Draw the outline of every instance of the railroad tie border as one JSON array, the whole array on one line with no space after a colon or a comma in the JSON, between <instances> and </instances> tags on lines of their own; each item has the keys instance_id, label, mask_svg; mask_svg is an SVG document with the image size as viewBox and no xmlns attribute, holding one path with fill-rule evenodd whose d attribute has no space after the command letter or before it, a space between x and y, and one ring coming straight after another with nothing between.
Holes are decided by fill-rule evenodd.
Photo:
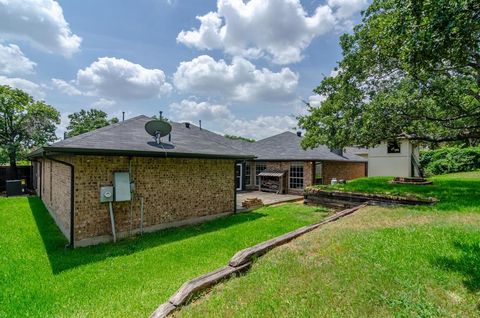
<instances>
[{"instance_id":1,"label":"railroad tie border","mask_svg":"<svg viewBox=\"0 0 480 318\"><path fill-rule=\"evenodd\" d=\"M181 286L177 292L164 303L159 306L152 314L149 318L165 318L179 307L186 304L192 298L194 294L198 293L237 273L247 270L251 265L254 259L265 254L270 250L276 247L287 243L292 240L321 226L339 219L353 213L367 205L367 203L335 213L319 222L311 225L302 227L298 229L242 250L236 253L230 260L228 265L188 281Z\"/></svg>"}]
</instances>

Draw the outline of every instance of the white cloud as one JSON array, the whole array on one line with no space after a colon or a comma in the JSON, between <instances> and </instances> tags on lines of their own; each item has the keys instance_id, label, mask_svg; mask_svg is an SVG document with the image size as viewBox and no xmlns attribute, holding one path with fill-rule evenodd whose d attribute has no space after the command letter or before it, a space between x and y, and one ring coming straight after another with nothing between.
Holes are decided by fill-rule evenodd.
<instances>
[{"instance_id":1,"label":"white cloud","mask_svg":"<svg viewBox=\"0 0 480 318\"><path fill-rule=\"evenodd\" d=\"M292 116L260 116L252 120L238 119L238 118L232 121L224 128L223 132L227 134L237 135L251 138L260 139L264 138L290 130L297 126L297 120Z\"/></svg>"},{"instance_id":2,"label":"white cloud","mask_svg":"<svg viewBox=\"0 0 480 318\"><path fill-rule=\"evenodd\" d=\"M193 100L183 100L179 103L172 103L169 108L174 117L173 119L177 121L188 121L195 122L199 120L205 120L212 121L225 120L234 119L232 114L226 105L213 104L206 102L197 102Z\"/></svg>"},{"instance_id":3,"label":"white cloud","mask_svg":"<svg viewBox=\"0 0 480 318\"><path fill-rule=\"evenodd\" d=\"M98 100L91 104L93 108L102 109L104 109L102 110L110 108L115 105L116 105L116 101L108 99L102 98L101 98Z\"/></svg>"},{"instance_id":4,"label":"white cloud","mask_svg":"<svg viewBox=\"0 0 480 318\"><path fill-rule=\"evenodd\" d=\"M58 2L51 0L24 0L20 1L0 0L0 34L3 38L29 41L33 46L50 53L58 53L68 57L79 50L81 42L81 38L71 32L70 28L63 15L63 11Z\"/></svg>"},{"instance_id":5,"label":"white cloud","mask_svg":"<svg viewBox=\"0 0 480 318\"><path fill-rule=\"evenodd\" d=\"M251 120L239 118L234 115L226 105L214 104L207 102L199 102L190 99L183 100L179 103L172 103L169 108L169 114L172 120L182 122L187 121L196 123L198 120L202 120L205 125L216 127L216 131L220 133L236 135L259 139L263 138L289 130L296 126L297 122L294 116L260 116Z\"/></svg>"},{"instance_id":6,"label":"white cloud","mask_svg":"<svg viewBox=\"0 0 480 318\"><path fill-rule=\"evenodd\" d=\"M250 62L237 56L233 59L232 64L228 64L223 60L216 61L211 57L207 55L203 55L186 62L181 62L176 71L173 77L175 86L180 90L185 91L191 91L203 94L215 94L224 96L235 101L250 102L261 101L272 102L287 101L292 99L298 84L298 74L293 72L288 68L284 68L279 72L275 73L266 68L258 69Z\"/></svg>"},{"instance_id":7,"label":"white cloud","mask_svg":"<svg viewBox=\"0 0 480 318\"><path fill-rule=\"evenodd\" d=\"M67 130L67 128L69 124L69 120L68 115L72 114L69 112L64 112L66 113L61 113L61 121L59 125L57 125L56 130L56 136L62 139L64 138L64 134Z\"/></svg>"},{"instance_id":8,"label":"white cloud","mask_svg":"<svg viewBox=\"0 0 480 318\"><path fill-rule=\"evenodd\" d=\"M367 6L367 0L328 0L328 4L331 8L336 9L335 16L341 19L347 19L359 12Z\"/></svg>"},{"instance_id":9,"label":"white cloud","mask_svg":"<svg viewBox=\"0 0 480 318\"><path fill-rule=\"evenodd\" d=\"M20 78L13 78L2 76L0 74L0 85L7 85L11 87L20 89L26 92L32 96L36 99L44 99L45 97L45 93L40 85L37 84L28 80Z\"/></svg>"},{"instance_id":10,"label":"white cloud","mask_svg":"<svg viewBox=\"0 0 480 318\"><path fill-rule=\"evenodd\" d=\"M317 94L309 96L308 101L311 106L316 107L320 107L321 103L326 100L325 96L320 95Z\"/></svg>"},{"instance_id":11,"label":"white cloud","mask_svg":"<svg viewBox=\"0 0 480 318\"><path fill-rule=\"evenodd\" d=\"M145 99L158 97L171 91L171 85L165 81L165 73L159 69L147 69L142 66L123 59L112 57L102 57L84 69L77 72L77 84L89 90L89 94L103 96L111 98L132 99Z\"/></svg>"},{"instance_id":12,"label":"white cloud","mask_svg":"<svg viewBox=\"0 0 480 318\"><path fill-rule=\"evenodd\" d=\"M53 86L61 92L70 96L78 96L83 94L81 91L72 84L60 79L52 78L52 82Z\"/></svg>"},{"instance_id":13,"label":"white cloud","mask_svg":"<svg viewBox=\"0 0 480 318\"><path fill-rule=\"evenodd\" d=\"M342 24L366 4L366 0L331 0L325 5L318 6L313 14L309 15L305 10L299 0L252 0L248 1L238 0L217 0L217 12L210 12L197 18L200 22L199 28L188 31L182 30L177 37L177 42L200 49L221 49L232 55L241 55L246 57L257 58L265 55L277 64L287 64L297 62L303 58L302 53L310 44L314 38L334 30L337 25Z\"/></svg>"},{"instance_id":14,"label":"white cloud","mask_svg":"<svg viewBox=\"0 0 480 318\"><path fill-rule=\"evenodd\" d=\"M27 58L18 46L13 44L3 45L0 42L0 73L7 74L15 74L19 73L24 74L29 74L33 73L36 63Z\"/></svg>"}]
</instances>

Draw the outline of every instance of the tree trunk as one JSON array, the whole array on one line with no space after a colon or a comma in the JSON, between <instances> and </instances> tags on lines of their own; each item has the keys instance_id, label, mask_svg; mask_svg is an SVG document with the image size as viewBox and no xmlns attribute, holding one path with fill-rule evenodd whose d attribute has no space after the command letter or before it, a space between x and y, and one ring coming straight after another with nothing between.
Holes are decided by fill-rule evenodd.
<instances>
[{"instance_id":1,"label":"tree trunk","mask_svg":"<svg viewBox=\"0 0 480 318\"><path fill-rule=\"evenodd\" d=\"M13 151L9 153L9 157L10 165L7 171L7 180L14 180L18 179L18 174L16 160L16 153L17 152Z\"/></svg>"}]
</instances>

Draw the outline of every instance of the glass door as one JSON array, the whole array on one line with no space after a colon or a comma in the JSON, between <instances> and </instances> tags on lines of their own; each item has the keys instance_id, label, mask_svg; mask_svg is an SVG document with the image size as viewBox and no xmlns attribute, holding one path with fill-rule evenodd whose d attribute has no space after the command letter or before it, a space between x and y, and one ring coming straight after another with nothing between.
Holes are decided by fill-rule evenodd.
<instances>
[{"instance_id":1,"label":"glass door","mask_svg":"<svg viewBox=\"0 0 480 318\"><path fill-rule=\"evenodd\" d=\"M236 190L241 191L242 189L243 171L243 165L240 163L238 163L237 165L236 163L235 174Z\"/></svg>"}]
</instances>

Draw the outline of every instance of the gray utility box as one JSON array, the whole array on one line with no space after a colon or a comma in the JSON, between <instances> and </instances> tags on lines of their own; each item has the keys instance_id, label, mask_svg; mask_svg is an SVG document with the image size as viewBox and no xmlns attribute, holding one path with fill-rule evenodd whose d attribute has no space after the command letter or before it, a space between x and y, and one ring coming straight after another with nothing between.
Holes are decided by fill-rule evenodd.
<instances>
[{"instance_id":1,"label":"gray utility box","mask_svg":"<svg viewBox=\"0 0 480 318\"><path fill-rule=\"evenodd\" d=\"M7 196L16 196L23 195L23 189L21 180L7 180L6 183L6 192Z\"/></svg>"},{"instance_id":2,"label":"gray utility box","mask_svg":"<svg viewBox=\"0 0 480 318\"><path fill-rule=\"evenodd\" d=\"M114 191L113 186L104 186L100 188L100 202L102 203L113 202L114 198Z\"/></svg>"},{"instance_id":3,"label":"gray utility box","mask_svg":"<svg viewBox=\"0 0 480 318\"><path fill-rule=\"evenodd\" d=\"M114 198L116 202L126 201L130 201L131 199L131 189L129 172L115 172L114 175L114 190L115 194Z\"/></svg>"}]
</instances>

